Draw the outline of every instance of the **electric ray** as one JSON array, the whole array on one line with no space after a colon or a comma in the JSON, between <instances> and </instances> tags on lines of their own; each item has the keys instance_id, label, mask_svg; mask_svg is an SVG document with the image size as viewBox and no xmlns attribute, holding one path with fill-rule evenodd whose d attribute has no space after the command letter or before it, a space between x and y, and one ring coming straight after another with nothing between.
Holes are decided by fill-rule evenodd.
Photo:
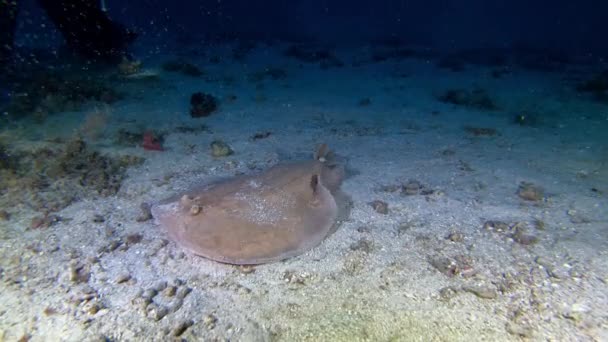
<instances>
[{"instance_id":1,"label":"electric ray","mask_svg":"<svg viewBox=\"0 0 608 342\"><path fill-rule=\"evenodd\" d=\"M157 223L163 227L171 238L184 248L198 255L224 263L235 264L258 264L276 261L298 255L320 244L337 221L339 207L335 196L338 191L345 173L343 166L329 161L330 153L326 145L320 145L313 160L276 165L259 174L239 176L228 180L211 184L197 190L187 192L153 206L152 213Z\"/></svg>"}]
</instances>

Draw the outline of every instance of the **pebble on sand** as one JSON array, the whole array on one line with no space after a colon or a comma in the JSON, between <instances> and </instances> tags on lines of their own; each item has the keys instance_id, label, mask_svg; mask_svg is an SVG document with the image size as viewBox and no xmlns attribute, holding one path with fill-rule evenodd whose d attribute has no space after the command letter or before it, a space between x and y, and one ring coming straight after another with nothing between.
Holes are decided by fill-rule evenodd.
<instances>
[{"instance_id":1,"label":"pebble on sand","mask_svg":"<svg viewBox=\"0 0 608 342\"><path fill-rule=\"evenodd\" d=\"M377 212L381 214L388 214L388 205L386 202L379 200L375 200L369 203L369 205Z\"/></svg>"},{"instance_id":2,"label":"pebble on sand","mask_svg":"<svg viewBox=\"0 0 608 342\"><path fill-rule=\"evenodd\" d=\"M536 202L541 201L544 197L544 190L540 187L532 183L522 182L519 187L517 191L517 195L522 199L528 201Z\"/></svg>"},{"instance_id":3,"label":"pebble on sand","mask_svg":"<svg viewBox=\"0 0 608 342\"><path fill-rule=\"evenodd\" d=\"M226 143L220 140L216 140L211 143L211 153L213 157L223 157L228 156L233 154L234 152L230 146Z\"/></svg>"}]
</instances>

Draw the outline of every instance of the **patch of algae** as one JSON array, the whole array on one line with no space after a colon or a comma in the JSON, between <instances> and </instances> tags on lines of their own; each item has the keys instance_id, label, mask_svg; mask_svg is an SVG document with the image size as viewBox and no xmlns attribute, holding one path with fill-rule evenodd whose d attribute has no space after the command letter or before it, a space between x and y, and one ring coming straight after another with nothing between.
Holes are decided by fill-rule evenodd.
<instances>
[{"instance_id":1,"label":"patch of algae","mask_svg":"<svg viewBox=\"0 0 608 342\"><path fill-rule=\"evenodd\" d=\"M300 308L299 314L283 322L283 328L274 335L272 340L281 341L389 341L508 341L515 339L505 331L504 325L497 320L488 319L487 313L476 312L477 319L470 319L469 312L462 309L449 308L439 305L435 307L397 310L395 306L385 302L386 307L368 302L367 305L352 307L352 302L333 308L327 303Z\"/></svg>"}]
</instances>

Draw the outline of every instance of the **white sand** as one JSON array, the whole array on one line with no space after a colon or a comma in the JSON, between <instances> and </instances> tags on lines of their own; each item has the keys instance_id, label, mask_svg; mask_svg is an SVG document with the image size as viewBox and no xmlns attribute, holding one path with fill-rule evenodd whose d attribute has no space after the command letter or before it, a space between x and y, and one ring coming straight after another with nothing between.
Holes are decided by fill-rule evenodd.
<instances>
[{"instance_id":1,"label":"white sand","mask_svg":"<svg viewBox=\"0 0 608 342\"><path fill-rule=\"evenodd\" d=\"M80 200L57 214L68 219L41 231L28 229L31 218L37 214L21 207L7 208L14 216L0 225L0 341L16 341L27 335L31 341L170 341L181 323L189 327L178 337L191 341L303 341L409 341L608 340L608 263L607 252L608 222L607 121L606 108L578 96L559 74L535 73L518 69L498 80L490 77L491 68L471 67L460 73L437 69L431 61L412 59L351 66L351 61L365 56L365 51L338 51L346 67L324 69L280 56L281 47L255 49L244 63L228 61L208 66L205 60L188 59L202 66L208 75L198 79L162 72L160 83L132 85L138 94L112 106L112 125L95 147L111 154L134 154L146 157L144 165L131 169L117 196ZM253 273L186 254L151 221L136 222L140 203L159 200L193 184L266 167L282 160L310 158L315 144L325 142L347 160L351 175L342 186L353 202L350 216L320 246L301 256L255 268ZM113 146L111 134L119 127L130 125L168 132L162 153ZM470 88L476 86L486 88L503 110L486 112L439 103L434 96L451 87ZM197 91L212 93L222 99L231 94L238 96L235 102L222 101L221 109L207 118L191 119L188 113L190 93ZM530 233L539 238L538 244L525 246L502 234L484 230L484 221L527 222ZM476 274L469 277L444 275L431 264L441 258L468 260ZM410 196L380 191L381 186L404 184L415 179L434 194ZM525 202L515 194L522 180L544 187L546 198L538 203ZM267 66L284 68L289 76L282 80L264 80L259 88L246 76ZM522 109L537 111L542 115L538 127L520 127L510 121ZM212 159L208 145L215 139L222 139L236 151L231 157ZM162 281L176 286L177 294L161 291L144 310L142 292L155 287L164 288ZM110 244L136 232L143 235L142 242L108 251ZM462 128L468 126L497 128L499 136L474 137ZM194 126L205 123L213 133L176 133L175 126ZM379 199L389 204L389 214L376 213L368 203ZM477 285L496 298L481 298L462 289ZM63 121L75 114L58 115L45 127L71 127ZM251 141L253 133L271 131L267 139ZM463 240L455 243L446 238L452 232L462 233ZM143 62L154 69L169 56ZM87 282L73 279L82 266L81 274L91 274ZM543 230L533 228L535 219L545 222ZM95 214L104 215L104 223L92 222ZM357 105L363 97L372 100L369 106ZM165 309L167 314L158 321L152 317ZM117 284L120 277L131 279Z\"/></svg>"}]
</instances>

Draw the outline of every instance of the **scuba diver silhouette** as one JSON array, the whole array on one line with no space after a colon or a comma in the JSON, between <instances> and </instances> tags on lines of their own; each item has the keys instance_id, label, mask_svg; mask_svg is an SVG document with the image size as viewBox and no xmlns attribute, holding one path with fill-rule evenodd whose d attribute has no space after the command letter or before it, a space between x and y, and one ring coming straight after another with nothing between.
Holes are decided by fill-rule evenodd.
<instances>
[{"instance_id":1,"label":"scuba diver silhouette","mask_svg":"<svg viewBox=\"0 0 608 342\"><path fill-rule=\"evenodd\" d=\"M39 5L62 34L69 48L88 59L113 63L118 62L124 57L128 57L126 50L131 43L136 39L137 35L120 24L110 19L104 1L90 0L37 0ZM20 0L0 0L0 65L6 65L13 54L13 43Z\"/></svg>"}]
</instances>

